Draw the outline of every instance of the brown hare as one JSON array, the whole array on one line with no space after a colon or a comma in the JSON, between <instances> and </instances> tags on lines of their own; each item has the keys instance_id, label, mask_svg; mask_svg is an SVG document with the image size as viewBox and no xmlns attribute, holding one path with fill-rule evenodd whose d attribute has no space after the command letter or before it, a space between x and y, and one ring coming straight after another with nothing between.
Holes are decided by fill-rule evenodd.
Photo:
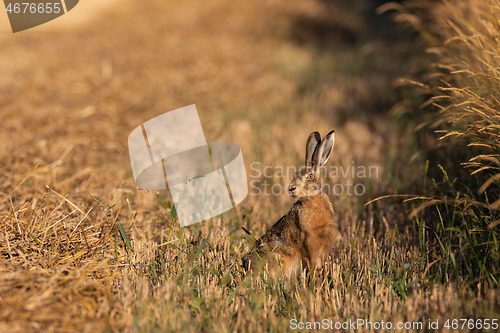
<instances>
[{"instance_id":1,"label":"brown hare","mask_svg":"<svg viewBox=\"0 0 500 333\"><path fill-rule=\"evenodd\" d=\"M297 266L299 257L309 271L314 265L318 270L323 264L336 242L340 237L332 205L328 197L322 190L320 179L320 167L326 163L332 151L334 143L334 131L330 131L322 141L319 132L314 132L309 135L306 146L305 167L294 173L294 177L288 188L289 195L298 199L286 215L279 219L255 244L255 248L243 257L243 269L248 270L261 260L267 260L270 256L279 261L285 274L289 274Z\"/></svg>"}]
</instances>

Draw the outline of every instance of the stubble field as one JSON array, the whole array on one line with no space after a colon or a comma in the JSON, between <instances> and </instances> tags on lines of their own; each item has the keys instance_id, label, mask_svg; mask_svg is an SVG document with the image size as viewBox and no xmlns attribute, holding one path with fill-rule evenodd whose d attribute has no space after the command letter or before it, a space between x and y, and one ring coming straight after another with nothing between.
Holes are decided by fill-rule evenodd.
<instances>
[{"instance_id":1,"label":"stubble field","mask_svg":"<svg viewBox=\"0 0 500 333\"><path fill-rule=\"evenodd\" d=\"M403 324L402 332L429 330L429 321L439 321L440 332L447 319L498 319L500 304L497 286L490 282L462 280L452 259L434 256L436 246L448 255L457 245L445 243L446 229L433 233L433 215L410 217L413 207L396 196L365 204L384 195L426 196L427 167L418 140L432 140L432 136L418 137L413 131L414 121L398 115L396 106L416 92L395 86L397 77L416 75L430 64L422 50L424 42L408 31L402 33L386 14L376 17L373 6L363 10L345 1L254 1L241 3L226 1L121 1L89 13L89 6L71 23L72 11L63 21L16 34L0 33L0 332L72 332L285 331L293 329L292 322L333 321L331 331L342 330L334 324L359 320L381 323ZM207 141L235 142L242 148L250 191L244 203L223 215L180 229L168 191L144 191L135 186L126 142L131 130L155 116L191 104L196 104ZM343 239L326 263L326 279L309 281L302 275L294 285L270 278L266 272L256 276L244 276L239 261L253 243L242 227L259 237L290 208L294 200L281 191L291 180L291 175L277 176L278 167L302 166L306 137L315 130L324 135L335 128L336 144L328 164L345 171L349 167L374 168L371 177L349 172L326 178L328 185L342 184L345 190L331 195ZM363 193L348 195L347 184L362 184ZM476 331L467 326L462 331Z\"/></svg>"}]
</instances>

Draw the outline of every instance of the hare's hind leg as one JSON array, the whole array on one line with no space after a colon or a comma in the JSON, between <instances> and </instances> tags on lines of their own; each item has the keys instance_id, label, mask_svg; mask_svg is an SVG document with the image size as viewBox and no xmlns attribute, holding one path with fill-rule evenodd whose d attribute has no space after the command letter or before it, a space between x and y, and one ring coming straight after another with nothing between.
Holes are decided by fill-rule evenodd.
<instances>
[{"instance_id":1,"label":"hare's hind leg","mask_svg":"<svg viewBox=\"0 0 500 333\"><path fill-rule=\"evenodd\" d=\"M300 269L300 265L299 256L296 254L293 255L287 256L281 256L281 268L283 276L287 276L290 278L296 275Z\"/></svg>"},{"instance_id":2,"label":"hare's hind leg","mask_svg":"<svg viewBox=\"0 0 500 333\"><path fill-rule=\"evenodd\" d=\"M298 261L298 255L285 255L277 252L273 252L269 258L269 270L272 275L277 278L281 278L283 276L289 276L296 270Z\"/></svg>"}]
</instances>

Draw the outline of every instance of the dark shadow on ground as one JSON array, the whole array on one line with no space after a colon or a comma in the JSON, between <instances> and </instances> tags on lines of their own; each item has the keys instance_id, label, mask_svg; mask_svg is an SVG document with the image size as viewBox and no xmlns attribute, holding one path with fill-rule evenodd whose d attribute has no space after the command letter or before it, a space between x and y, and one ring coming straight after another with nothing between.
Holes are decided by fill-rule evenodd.
<instances>
[{"instance_id":1,"label":"dark shadow on ground","mask_svg":"<svg viewBox=\"0 0 500 333\"><path fill-rule=\"evenodd\" d=\"M386 115L396 103L402 100L402 95L407 92L396 90L393 85L398 77L416 75L424 66L414 54L423 53L416 42L417 34L412 31L404 30L393 21L390 13L376 14L376 9L388 0L321 0L322 9L321 13L295 15L289 34L289 39L298 45L315 49L318 60L305 72L298 85L299 93L305 96L318 91L318 85L334 84L343 87L344 94L349 95L349 99L358 101L353 105L335 106L335 110L325 105L324 113L327 117L333 113L337 116L335 120L343 123L353 116L371 124L372 115ZM334 64L322 62L326 56L336 60ZM355 79L364 84L356 86ZM371 95L366 95L366 90L371 90ZM362 85L372 86L367 88Z\"/></svg>"}]
</instances>

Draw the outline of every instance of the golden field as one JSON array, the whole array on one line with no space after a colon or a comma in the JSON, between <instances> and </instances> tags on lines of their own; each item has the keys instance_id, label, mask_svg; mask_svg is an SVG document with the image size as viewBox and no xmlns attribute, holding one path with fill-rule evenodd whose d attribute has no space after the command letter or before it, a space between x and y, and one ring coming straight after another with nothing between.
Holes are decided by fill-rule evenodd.
<instances>
[{"instance_id":1,"label":"golden field","mask_svg":"<svg viewBox=\"0 0 500 333\"><path fill-rule=\"evenodd\" d=\"M499 254L496 207L498 180L495 176L498 123L496 107L498 8L497 1L477 1L473 11L451 4L435 7L431 1L415 1L383 7L391 12L376 16L374 4L362 11L360 2L307 0L238 2L224 0L119 2L103 6L89 0L59 19L23 33L9 34L6 14L0 15L0 97L0 332L51 332L290 331L292 319L298 322L366 320L372 322L413 323L401 332L430 331L429 322L439 320L440 332L448 319L500 319ZM221 216L182 229L173 213L169 191L140 190L134 183L126 138L135 127L159 114L196 103L207 141L234 142L242 148L249 183L286 186L292 177L276 177L277 167L302 166L306 137L316 129L323 135L335 128L336 143L328 165L376 167L379 173L369 178L348 173L327 179L327 184L363 184L363 195L331 195L343 239L326 264L326 279L314 281L301 275L295 283L273 279L265 273L245 277L239 264L253 243L242 227L260 237L294 202L287 194L256 195L253 187L244 202ZM477 180L459 164L477 155L463 157L454 150L466 150L472 142L490 146L476 152L483 164L475 166L488 174ZM446 130L459 136L452 146L442 146L433 130ZM452 172L476 181L469 192L457 187L468 180L453 181ZM474 50L446 42L458 33L474 46ZM251 165L270 166L271 177L258 175ZM460 328L448 331L479 331L460 322ZM408 22L418 33L401 29ZM487 42L473 43L482 34ZM467 131L469 124L478 132ZM400 24L392 23L391 14Z\"/></svg>"}]
</instances>

